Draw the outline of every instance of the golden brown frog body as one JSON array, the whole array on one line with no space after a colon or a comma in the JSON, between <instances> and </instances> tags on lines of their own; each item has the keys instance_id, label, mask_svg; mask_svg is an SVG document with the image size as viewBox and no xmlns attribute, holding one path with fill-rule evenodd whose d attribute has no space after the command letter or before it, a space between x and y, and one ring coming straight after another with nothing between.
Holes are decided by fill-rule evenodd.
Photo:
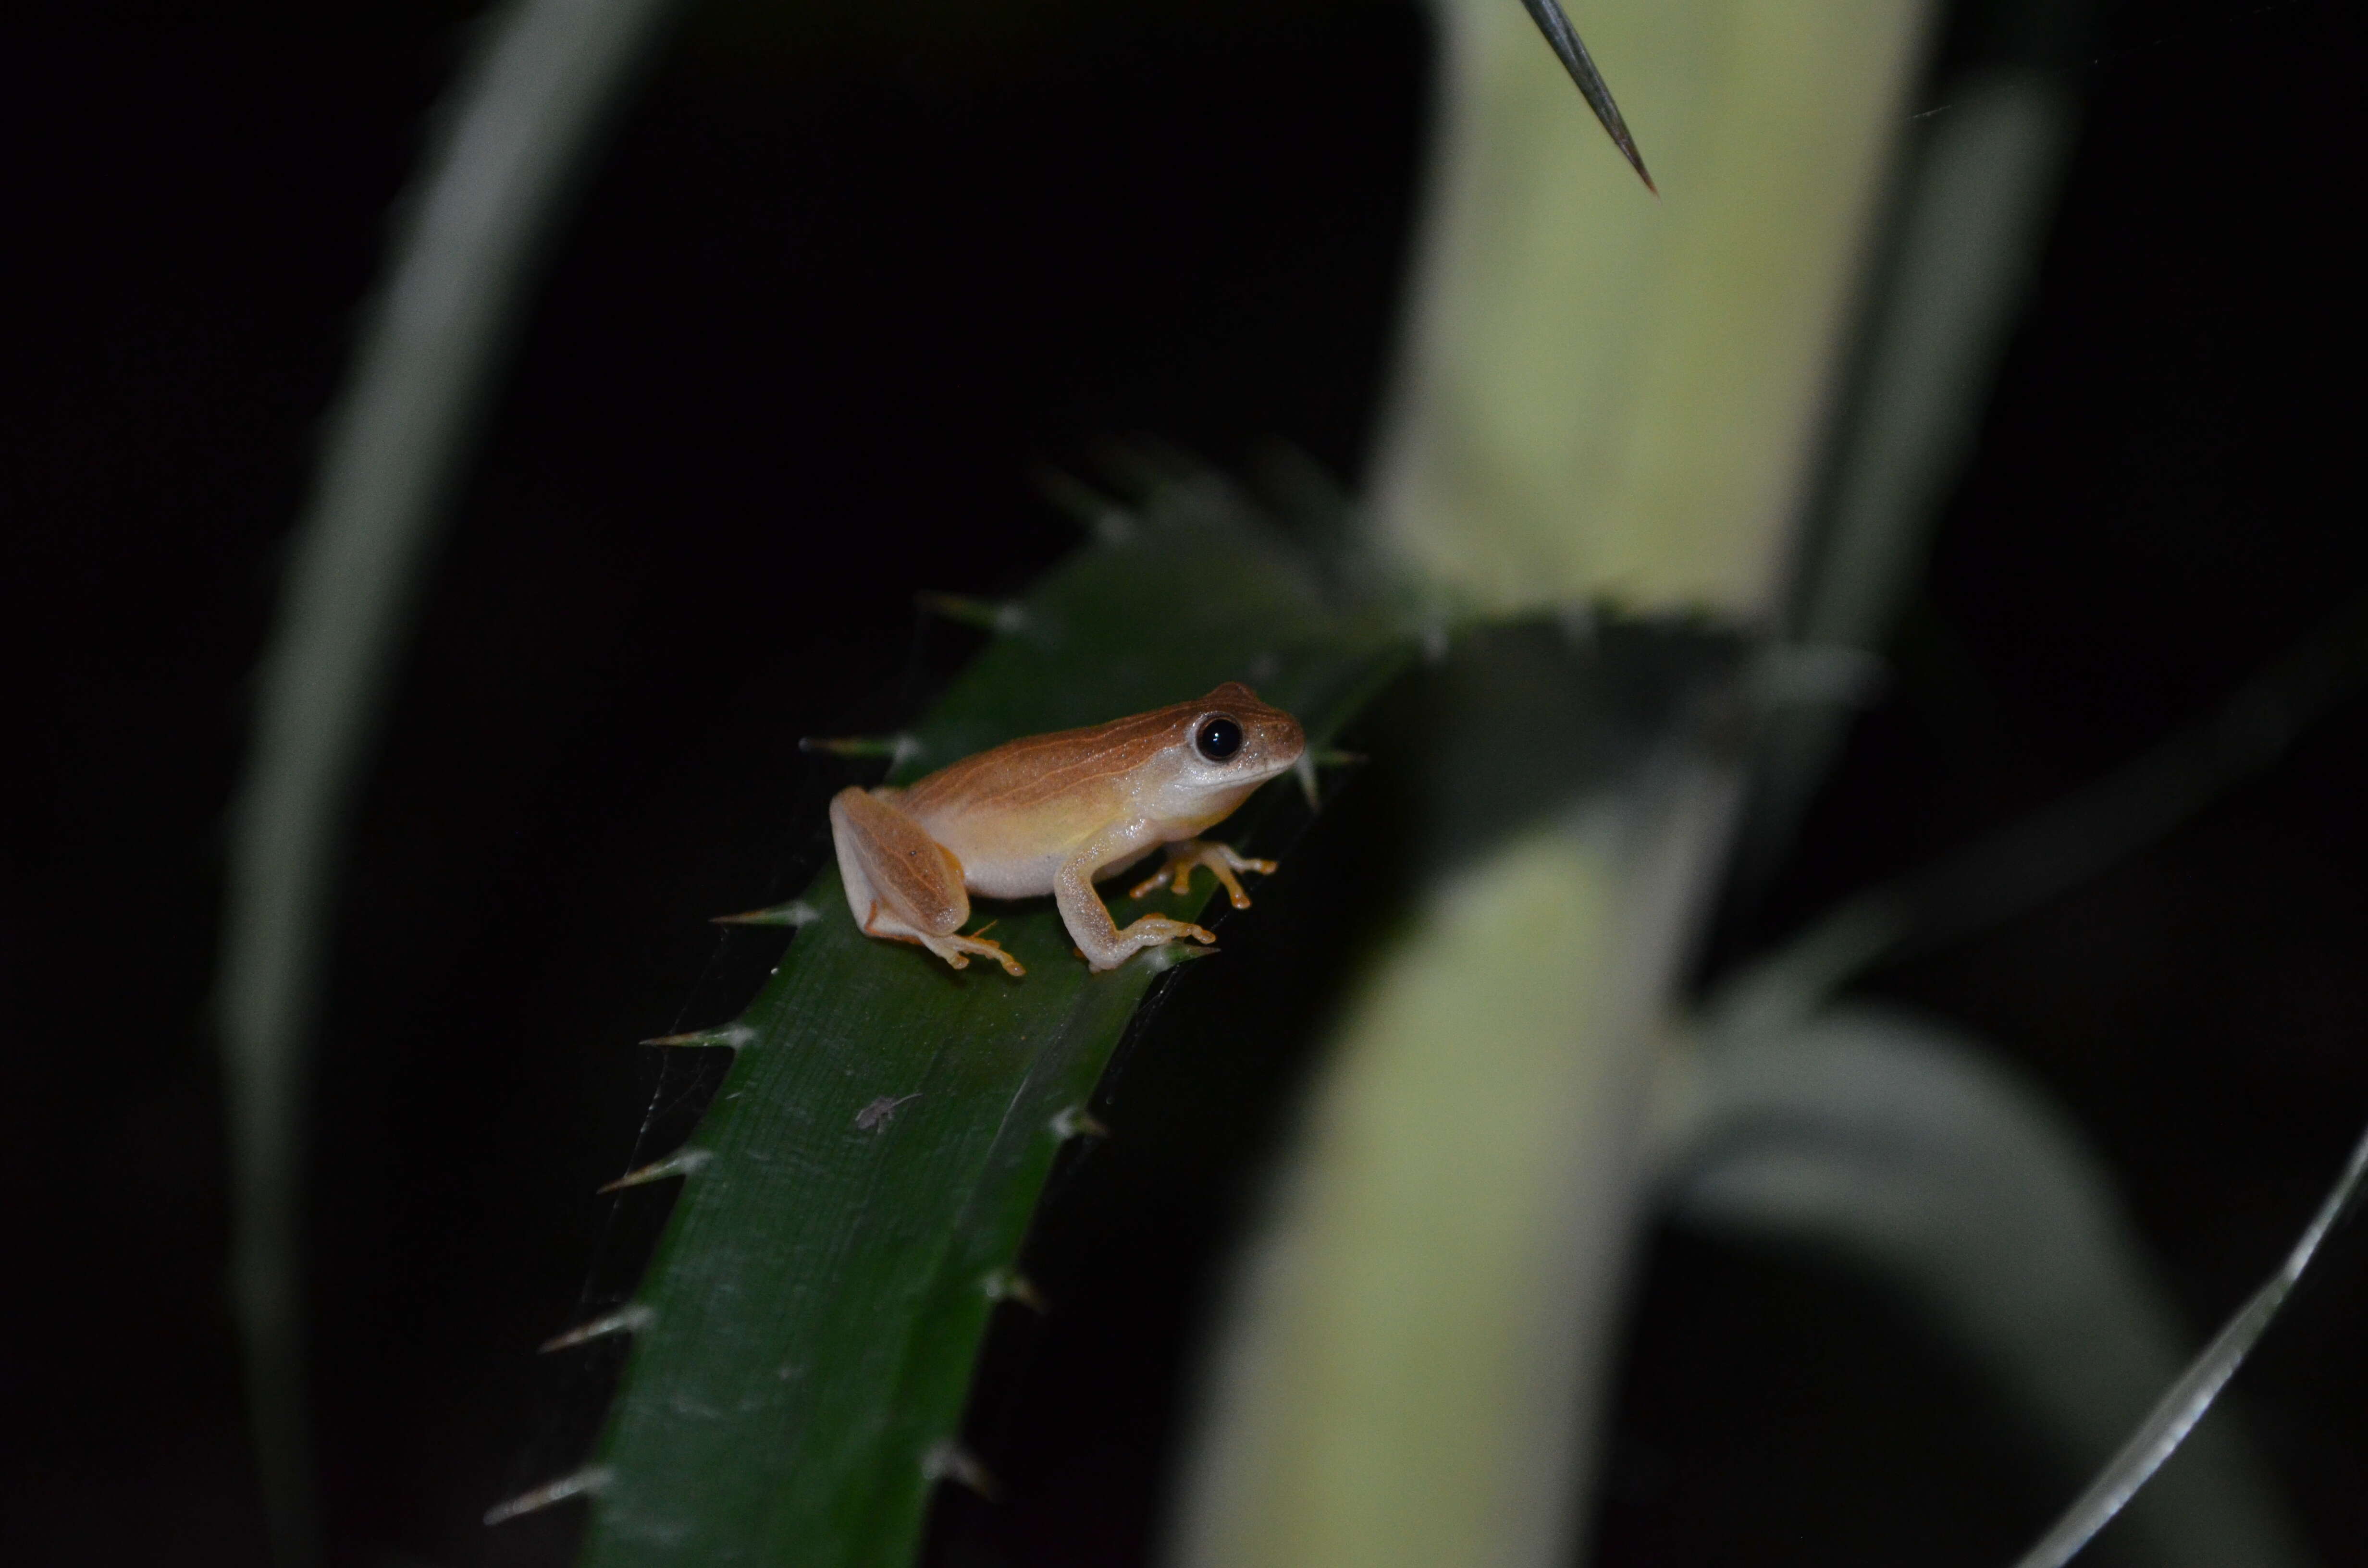
<instances>
[{"instance_id":1,"label":"golden brown frog body","mask_svg":"<svg viewBox=\"0 0 2368 1568\"><path fill-rule=\"evenodd\" d=\"M1247 686L1229 682L1199 699L1093 726L1017 740L962 759L905 788L844 789L829 807L834 841L850 907L866 934L919 944L961 969L972 953L990 957L1016 976L1023 968L994 941L956 934L968 918L970 894L1006 899L1053 893L1069 933L1094 970L1110 970L1142 949L1184 938L1209 944L1212 933L1186 922L1148 915L1120 930L1093 885L1165 845L1167 866L1131 892L1137 897L1169 881L1183 892L1195 867L1206 866L1220 879L1236 908L1249 905L1235 873L1276 869L1197 835L1230 815L1258 785L1297 764L1305 745L1302 727L1291 715L1259 701Z\"/></svg>"}]
</instances>

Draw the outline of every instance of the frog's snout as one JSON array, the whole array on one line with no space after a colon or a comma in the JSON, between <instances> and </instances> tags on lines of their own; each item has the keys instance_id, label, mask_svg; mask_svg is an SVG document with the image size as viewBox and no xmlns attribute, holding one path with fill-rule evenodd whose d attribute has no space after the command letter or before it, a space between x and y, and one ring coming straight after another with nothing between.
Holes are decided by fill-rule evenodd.
<instances>
[{"instance_id":1,"label":"frog's snout","mask_svg":"<svg viewBox=\"0 0 2368 1568\"><path fill-rule=\"evenodd\" d=\"M1255 743L1262 762L1271 771L1280 772L1295 765L1306 750L1304 729L1294 717L1279 710L1268 710L1254 728Z\"/></svg>"}]
</instances>

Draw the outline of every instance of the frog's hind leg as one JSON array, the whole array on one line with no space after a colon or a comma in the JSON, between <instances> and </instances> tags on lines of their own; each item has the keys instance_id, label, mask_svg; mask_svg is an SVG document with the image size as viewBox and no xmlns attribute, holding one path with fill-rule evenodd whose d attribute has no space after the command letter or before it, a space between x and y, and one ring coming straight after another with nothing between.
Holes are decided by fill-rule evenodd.
<instances>
[{"instance_id":1,"label":"frog's hind leg","mask_svg":"<svg viewBox=\"0 0 2368 1568\"><path fill-rule=\"evenodd\" d=\"M895 803L894 791L869 791L850 786L833 799L829 811L835 847L850 908L866 935L919 944L957 969L965 968L973 954L993 959L1012 975L1025 974L1024 967L992 940L956 934L971 912L961 863Z\"/></svg>"},{"instance_id":2,"label":"frog's hind leg","mask_svg":"<svg viewBox=\"0 0 2368 1568\"><path fill-rule=\"evenodd\" d=\"M1206 866L1224 887L1234 908L1246 910L1252 903L1237 879L1236 872L1251 871L1269 876L1279 869L1276 861L1243 857L1226 844L1196 838L1167 845L1166 863L1161 869L1129 890L1130 898L1140 898L1171 881L1177 894L1187 893L1194 868Z\"/></svg>"}]
</instances>

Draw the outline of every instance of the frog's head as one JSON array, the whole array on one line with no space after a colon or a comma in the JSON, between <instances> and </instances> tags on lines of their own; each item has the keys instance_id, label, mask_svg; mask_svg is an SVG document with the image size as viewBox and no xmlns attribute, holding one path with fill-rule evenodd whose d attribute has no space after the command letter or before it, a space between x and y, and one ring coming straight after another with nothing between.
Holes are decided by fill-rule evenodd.
<instances>
[{"instance_id":1,"label":"frog's head","mask_svg":"<svg viewBox=\"0 0 2368 1568\"><path fill-rule=\"evenodd\" d=\"M1306 747L1303 728L1292 715L1261 701L1251 688L1240 683L1225 683L1195 702L1176 705L1163 713L1169 721L1164 749L1169 760L1162 790L1170 812L1178 818L1228 813L1260 783L1295 767Z\"/></svg>"},{"instance_id":2,"label":"frog's head","mask_svg":"<svg viewBox=\"0 0 2368 1568\"><path fill-rule=\"evenodd\" d=\"M1196 703L1187 705L1183 730L1197 772L1211 782L1256 783L1292 767L1304 750L1304 735L1299 722L1289 713L1262 702L1248 686L1231 681L1215 688Z\"/></svg>"}]
</instances>

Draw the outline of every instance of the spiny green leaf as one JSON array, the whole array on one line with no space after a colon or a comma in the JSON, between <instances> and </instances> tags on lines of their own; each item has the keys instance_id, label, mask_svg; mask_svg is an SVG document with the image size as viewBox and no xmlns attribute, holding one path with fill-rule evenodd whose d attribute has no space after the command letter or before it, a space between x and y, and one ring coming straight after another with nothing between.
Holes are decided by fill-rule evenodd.
<instances>
[{"instance_id":1,"label":"spiny green leaf","mask_svg":"<svg viewBox=\"0 0 2368 1568\"><path fill-rule=\"evenodd\" d=\"M919 949L862 937L831 872L803 894L814 918L730 1033L735 1063L688 1150L700 1153L625 1323L636 1342L596 1461L576 1478L596 1497L582 1561L591 1568L679 1564L890 1565L911 1560L936 1478L988 1483L954 1444L979 1344L998 1300L1025 1300L1012 1269L1038 1197L1064 1138L1095 1134L1086 1106L1129 1020L1175 952L1154 950L1109 973L1089 973L1047 899L992 907L998 939L1028 966L1019 980L982 963L958 973ZM1300 716L1318 747L1398 664L1406 618L1261 525L1231 493L1205 479L1163 486L1147 510L1053 574L923 722L896 777L911 777L1004 740L1142 710L1242 678ZM1249 824L1281 792L1269 790L1243 814Z\"/></svg>"}]
</instances>

